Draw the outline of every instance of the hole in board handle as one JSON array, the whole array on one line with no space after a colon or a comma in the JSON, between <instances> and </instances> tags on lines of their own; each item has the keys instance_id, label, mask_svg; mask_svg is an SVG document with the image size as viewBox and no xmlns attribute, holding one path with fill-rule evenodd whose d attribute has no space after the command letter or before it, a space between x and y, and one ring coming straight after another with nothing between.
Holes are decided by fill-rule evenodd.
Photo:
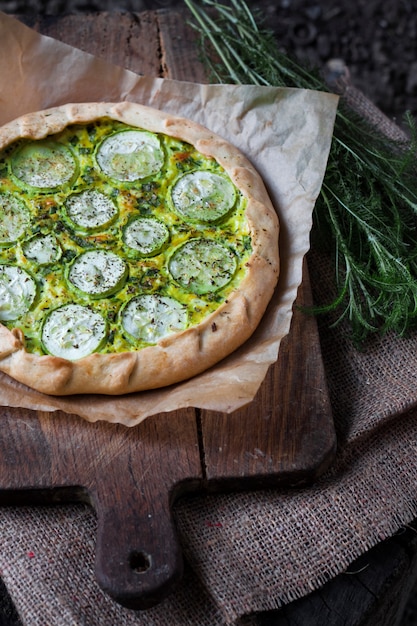
<instances>
[{"instance_id":1,"label":"hole in board handle","mask_svg":"<svg viewBox=\"0 0 417 626\"><path fill-rule=\"evenodd\" d=\"M131 569L135 572L139 574L145 573L151 566L151 557L144 552L140 551L135 551L130 554L129 561L129 565Z\"/></svg>"}]
</instances>

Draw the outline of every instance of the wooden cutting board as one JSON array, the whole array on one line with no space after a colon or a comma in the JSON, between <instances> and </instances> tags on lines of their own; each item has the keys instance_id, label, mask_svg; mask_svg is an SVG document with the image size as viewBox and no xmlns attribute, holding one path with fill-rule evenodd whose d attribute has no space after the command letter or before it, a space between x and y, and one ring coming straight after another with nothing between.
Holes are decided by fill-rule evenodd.
<instances>
[{"instance_id":1,"label":"wooden cutting board","mask_svg":"<svg viewBox=\"0 0 417 626\"><path fill-rule=\"evenodd\" d=\"M315 319L295 309L290 334L282 343L278 362L271 367L253 403L230 415L191 408L153 416L134 428L104 423L89 423L71 414L1 408L2 427L0 433L0 504L52 503L81 500L90 502L97 513L98 525L95 572L99 584L114 599L125 606L138 609L150 607L162 599L181 575L182 557L171 514L172 502L189 491L260 488L274 485L291 486L309 483L326 469L334 456L336 441ZM19 18L39 31L139 73L178 79L204 82L204 72L196 57L193 35L179 14L166 11L121 15L106 13L45 18ZM308 271L304 267L304 280L299 290L297 304L310 304L311 298Z\"/></svg>"}]
</instances>

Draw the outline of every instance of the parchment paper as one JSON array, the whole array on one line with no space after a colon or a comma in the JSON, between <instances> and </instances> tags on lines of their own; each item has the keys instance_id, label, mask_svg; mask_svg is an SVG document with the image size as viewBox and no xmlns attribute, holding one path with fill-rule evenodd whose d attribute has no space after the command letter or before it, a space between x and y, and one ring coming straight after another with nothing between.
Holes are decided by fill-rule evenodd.
<instances>
[{"instance_id":1,"label":"parchment paper","mask_svg":"<svg viewBox=\"0 0 417 626\"><path fill-rule=\"evenodd\" d=\"M264 378L270 364L276 361L281 340L289 331L293 304L302 276L302 259L308 249L313 207L320 189L326 166L338 98L330 94L307 90L246 86L197 84L137 75L55 40L38 34L7 15L0 13L0 125L26 113L70 102L118 101L127 100L155 107L199 122L237 146L253 163L263 177L280 220L280 241L281 273L277 289L262 322L253 336L244 346L210 370L188 381L169 388L117 397L92 395L60 397L46 396L19 383L0 373L0 401L1 405L52 411L61 410L78 415L90 421L103 420L133 426L150 415L189 406L231 412L252 400Z\"/></svg>"}]
</instances>

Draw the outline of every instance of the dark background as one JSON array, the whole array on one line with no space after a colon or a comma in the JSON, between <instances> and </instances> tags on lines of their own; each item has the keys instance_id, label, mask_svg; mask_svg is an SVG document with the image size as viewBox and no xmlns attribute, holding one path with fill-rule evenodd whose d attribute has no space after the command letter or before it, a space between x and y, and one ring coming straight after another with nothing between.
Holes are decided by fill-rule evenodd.
<instances>
[{"instance_id":1,"label":"dark background","mask_svg":"<svg viewBox=\"0 0 417 626\"><path fill-rule=\"evenodd\" d=\"M248 0L248 5L260 11L265 19L265 26L274 31L278 46L282 51L321 68L331 59L342 59L348 66L354 85L360 89L388 116L401 124L404 114L408 110L417 118L417 0L279 0L275 2L267 0L256 1ZM34 14L55 15L70 13L105 11L120 12L135 12L184 6L182 0L34 0L0 0L0 10L9 14ZM18 626L19 622L0 580L0 626ZM417 594L410 599L401 626L417 626Z\"/></svg>"}]
</instances>

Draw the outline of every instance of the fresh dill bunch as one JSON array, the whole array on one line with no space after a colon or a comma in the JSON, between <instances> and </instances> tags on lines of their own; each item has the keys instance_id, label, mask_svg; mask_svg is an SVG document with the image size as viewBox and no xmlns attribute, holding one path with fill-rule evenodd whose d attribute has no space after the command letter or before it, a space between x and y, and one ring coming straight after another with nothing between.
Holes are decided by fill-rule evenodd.
<instances>
[{"instance_id":1,"label":"fresh dill bunch","mask_svg":"<svg viewBox=\"0 0 417 626\"><path fill-rule=\"evenodd\" d=\"M313 237L327 247L333 259L337 295L330 303L313 309L315 313L337 311L337 323L344 319L349 319L353 341L359 346L371 333L393 331L402 336L417 326L417 173L415 165L417 134L415 122L409 114L405 115L410 137L406 142L393 141L345 105L342 98L336 115L331 148L321 191L314 209ZM305 66L280 51L273 33L262 27L262 15L250 10L244 0L231 0L226 4L211 0L200 0L207 10L190 0L184 0L194 18L192 25L200 35L201 56L214 82L291 87L329 91L318 70Z\"/></svg>"}]
</instances>

